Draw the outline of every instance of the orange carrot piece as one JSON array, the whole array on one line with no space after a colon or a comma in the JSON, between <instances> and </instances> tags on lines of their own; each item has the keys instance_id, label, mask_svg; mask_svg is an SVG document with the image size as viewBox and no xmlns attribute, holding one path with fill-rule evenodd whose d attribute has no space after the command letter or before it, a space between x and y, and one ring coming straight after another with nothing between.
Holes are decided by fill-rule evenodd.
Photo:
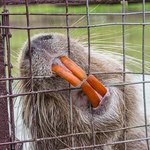
<instances>
[{"instance_id":1,"label":"orange carrot piece","mask_svg":"<svg viewBox=\"0 0 150 150\"><path fill-rule=\"evenodd\" d=\"M70 84L74 86L78 86L81 82L79 79L70 72L66 70L62 67L58 65L54 64L52 66L52 71L62 78L69 82Z\"/></svg>"},{"instance_id":2,"label":"orange carrot piece","mask_svg":"<svg viewBox=\"0 0 150 150\"><path fill-rule=\"evenodd\" d=\"M60 59L65 66L77 77L81 80L85 79L86 77L86 75L84 71L74 62L69 58L66 56L61 56Z\"/></svg>"},{"instance_id":3,"label":"orange carrot piece","mask_svg":"<svg viewBox=\"0 0 150 150\"><path fill-rule=\"evenodd\" d=\"M94 75L90 75L87 79L86 81L99 93L102 97L106 94L107 90L104 86Z\"/></svg>"},{"instance_id":4,"label":"orange carrot piece","mask_svg":"<svg viewBox=\"0 0 150 150\"><path fill-rule=\"evenodd\" d=\"M81 87L82 89L88 97L93 107L94 108L95 108L99 105L100 101L100 97L98 95L95 91L87 81L86 81L82 83Z\"/></svg>"}]
</instances>

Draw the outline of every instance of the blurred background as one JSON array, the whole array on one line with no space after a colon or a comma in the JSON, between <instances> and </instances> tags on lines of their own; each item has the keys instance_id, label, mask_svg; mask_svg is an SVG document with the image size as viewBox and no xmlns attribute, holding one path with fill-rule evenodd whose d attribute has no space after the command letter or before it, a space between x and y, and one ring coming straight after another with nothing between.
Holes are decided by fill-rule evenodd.
<instances>
[{"instance_id":1,"label":"blurred background","mask_svg":"<svg viewBox=\"0 0 150 150\"><path fill-rule=\"evenodd\" d=\"M142 10L143 12L143 7L142 3L130 3L127 2L124 7L124 9L121 3L109 4L103 4L99 3L95 4L90 4L88 9L90 17L90 25L94 27L90 28L91 47L95 47L95 51L111 51L111 53L118 53L122 54L123 50L123 45L122 38L124 34L125 40L125 51L126 55L133 57L138 64L127 63L129 68L136 72L141 72L142 66L141 67L142 49L142 27L143 17ZM47 33L50 32L57 32L61 33L66 34L66 29L58 28L66 25L66 8L65 4L29 4L29 11L30 15L29 19L30 23L31 30L31 36L43 32ZM88 37L87 34L87 28L84 26L87 26L86 8L86 4L72 4L68 6L69 20L69 26L76 27L82 27L80 28L70 28L70 37L77 39L81 42L86 46ZM10 41L12 61L14 66L13 71L13 75L17 76L17 63L16 58L22 46L27 38L27 31L19 29L11 29L10 32L13 35ZM9 10L9 13L16 14L18 15L9 15L10 22L9 26L18 27L27 27L27 22L25 14L26 10L25 5L7 5L6 9ZM145 52L145 69L149 72L150 60L150 25L146 25L145 28L144 42ZM145 22L150 23L150 3L145 3ZM124 33L122 29L122 10L126 13L124 17L124 23L125 21L124 29ZM3 7L1 7L0 12L3 12ZM37 15L42 13L45 15ZM37 27L40 29L33 29ZM46 28L48 29L42 29L42 27ZM50 28L52 27L59 27L57 28ZM48 15L52 13L54 15Z\"/></svg>"}]
</instances>

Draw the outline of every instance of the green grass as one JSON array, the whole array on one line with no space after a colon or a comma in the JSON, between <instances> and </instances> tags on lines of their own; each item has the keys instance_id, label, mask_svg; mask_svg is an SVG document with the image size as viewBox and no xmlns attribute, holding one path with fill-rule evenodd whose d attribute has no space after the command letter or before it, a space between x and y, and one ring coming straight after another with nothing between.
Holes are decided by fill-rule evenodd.
<instances>
[{"instance_id":1,"label":"green grass","mask_svg":"<svg viewBox=\"0 0 150 150\"><path fill-rule=\"evenodd\" d=\"M55 5L49 5L47 4L39 5L35 4L37 5L29 5L29 12L31 13L40 12L55 13L56 13L56 9L58 13L64 13L65 11L65 7L61 6L63 7L59 7ZM24 13L26 12L26 8L25 5L9 5L8 7L7 5L7 10L8 8L9 12L14 13ZM2 11L2 8L0 8L0 11Z\"/></svg>"},{"instance_id":2,"label":"green grass","mask_svg":"<svg viewBox=\"0 0 150 150\"><path fill-rule=\"evenodd\" d=\"M142 4L140 3L136 4L132 4L128 5L127 10L130 11L142 11ZM146 11L150 11L150 3L146 3L145 5L145 9Z\"/></svg>"},{"instance_id":3,"label":"green grass","mask_svg":"<svg viewBox=\"0 0 150 150\"><path fill-rule=\"evenodd\" d=\"M65 13L66 11L66 10L65 6L56 5L46 4L41 5L37 4L35 5L29 5L29 12L34 13L39 12L56 13ZM114 12L120 12L122 11L122 7L121 4L109 5L111 4L94 4L89 6L89 12L97 13ZM76 6L70 5L69 8L69 13L85 13L86 11L86 6L84 5L80 5ZM26 10L25 5L19 5L15 6L7 6L7 7L11 13L22 13L26 12ZM125 7L127 12L130 11L141 11L142 9L142 4L138 3L136 4L126 4L126 6ZM145 6L145 7L147 11L150 10L150 3L146 3ZM0 11L4 10L3 9L1 6Z\"/></svg>"}]
</instances>

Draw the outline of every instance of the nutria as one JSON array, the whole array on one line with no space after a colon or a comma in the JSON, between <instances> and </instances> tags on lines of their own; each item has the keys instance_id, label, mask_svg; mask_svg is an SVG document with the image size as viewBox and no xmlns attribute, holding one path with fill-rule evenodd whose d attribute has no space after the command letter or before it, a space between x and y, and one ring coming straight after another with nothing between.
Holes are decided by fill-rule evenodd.
<instances>
[{"instance_id":1,"label":"nutria","mask_svg":"<svg viewBox=\"0 0 150 150\"><path fill-rule=\"evenodd\" d=\"M91 51L90 72L95 72L96 77L108 88L109 93L100 104L98 108L94 109L90 105L87 97L79 87L73 89L69 92L70 85L65 80L53 73L51 67L54 61L59 58L59 56L64 55L68 56L68 43L67 39L64 35L56 33L51 33L47 34L38 34L31 38L32 70L33 80L31 88L31 79L25 79L21 81L22 93L29 92L33 89L34 91L51 90L50 92L41 92L38 94L24 96L22 101L23 105L23 114L22 112L23 122L30 131L33 138L42 138L46 138L50 137L51 139L43 140L36 143L37 147L32 146L33 149L43 150L74 149L81 147L84 149L94 149L91 145L97 145L95 149L112 150L122 150L126 147L127 150L146 150L147 146L146 141L140 141L125 143L117 144L119 141L132 140L145 137L145 128L135 128L123 130L118 130L126 127L130 127L144 124L142 117L138 109L138 103L139 99L138 92L135 85L128 85L124 86L122 85L124 76L122 72L123 68L119 61L115 60L116 58L112 55L100 52L95 54ZM88 75L88 56L86 48L71 38L70 43L70 50L69 57L84 70ZM20 77L31 77L30 68L30 54L28 46L28 42L26 42L21 51L19 61ZM128 73L125 77L125 81L128 83L132 82L132 77ZM68 135L66 134L73 134L72 136L59 138L58 136ZM114 84L120 84L120 86L109 86ZM116 142L116 145L111 143ZM60 90L65 89L67 90Z\"/></svg>"}]
</instances>

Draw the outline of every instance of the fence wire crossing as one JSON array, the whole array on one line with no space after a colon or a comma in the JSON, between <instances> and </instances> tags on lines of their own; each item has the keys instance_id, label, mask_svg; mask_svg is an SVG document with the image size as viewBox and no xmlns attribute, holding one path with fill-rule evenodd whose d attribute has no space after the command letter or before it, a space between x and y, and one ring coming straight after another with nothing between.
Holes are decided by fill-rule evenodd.
<instances>
[{"instance_id":1,"label":"fence wire crossing","mask_svg":"<svg viewBox=\"0 0 150 150\"><path fill-rule=\"evenodd\" d=\"M150 150L149 143L150 137L148 115L147 97L146 95L147 87L150 83L149 78L147 81L147 76L150 76L150 70L147 71L145 66L147 65L145 50L146 40L145 40L147 28L150 28L150 23L147 18L148 14L150 17L150 10L146 10L146 2L143 0L141 4L142 8L141 11L130 12L126 12L126 8L128 4L128 1L123 0L117 4L121 6L121 12L91 12L90 7L91 1L87 0L83 1L78 1L78 5L82 4L85 8L85 13L70 13L69 9L72 4L72 2L68 0L64 1L52 1L52 3L57 5L61 3L65 8L65 12L61 13L56 10L55 13L45 12L32 12L30 8L31 3L27 0L21 1L21 5L15 1L13 7L17 4L17 7L24 6L25 10L24 12L11 11L10 1L4 0L0 4L0 41L0 113L0 150L23 150L29 149L30 142L34 145L34 149L38 149L38 143L41 141L50 141L67 139L71 139L71 145L65 148L71 150L83 149L102 150L111 148L113 150L117 144L119 150L123 150L118 145L123 145L123 149L128 150L128 143L146 142L146 149ZM63 30L67 38L67 53L69 58L71 55L70 46L72 30L78 29L85 30L86 34L87 54L88 54L87 61L87 69L86 71L87 75L93 74L95 75L108 76L113 74L115 76L122 75L122 81L118 83L112 83L106 86L115 88L119 87L123 87L123 91L125 91L127 86L138 85L142 85L142 90L143 114L144 124L126 126L127 122L120 128L110 130L109 128L103 131L99 131L95 130L94 114L91 115L91 131L86 131L75 132L74 127L74 119L73 102L71 94L72 90L79 90L78 86L75 88L70 85L66 88L34 90L34 80L49 79L51 76L34 76L33 66L31 37L37 30L53 31L61 32ZM61 134L57 136L44 137L40 138L37 136L37 132L39 124L36 116L38 107L36 103L36 100L40 99L40 94L44 93L61 92L67 92L69 93L69 122L67 127L69 132L65 134ZM121 27L121 41L122 71L106 72L93 72L91 68L92 64L91 59L92 51L91 51L93 43L92 38L92 34L93 30L104 28L110 26L114 27L117 26ZM31 96L33 108L32 113L33 116L32 121L34 128L32 135L32 137L20 139L17 132L19 127L16 124L15 111L16 107L14 103L22 97L26 97ZM25 32L27 37L29 53L29 60L30 68L29 66L30 76L26 77L16 75L13 70L16 65L12 55L13 51L12 37L19 33ZM126 69L127 63L127 54L126 50L128 46L126 38L126 26L140 26L141 28L141 60L140 62L141 70L137 71L130 71ZM65 23L62 25L55 25L51 24L45 25L39 25L33 26L32 21L33 16L37 18L39 17L62 17ZM122 138L117 141L105 143L98 143L96 139L96 135L111 133L124 133ZM109 16L114 17L120 17L121 21L112 22L92 23L92 16L96 17L101 16ZM30 91L16 92L17 87L13 84L22 80L29 81L30 83ZM144 136L141 137L128 139L128 131L135 129L140 129L141 127L144 132ZM91 139L91 144L87 145L77 146L75 141L78 137L88 135ZM140 81L127 82L126 75L139 75L143 79ZM71 25L71 17L85 18L86 23ZM134 16L138 15L142 16L142 21L132 22L127 20L128 16ZM19 16L26 19L24 25L17 23L13 23L13 19L17 22L17 17ZM40 3L41 7L45 3L42 1L33 1L32 4L37 5ZM18 106L21 107L21 102L18 102ZM96 2L97 6L101 3L96 1ZM89 108L92 114L91 106ZM127 109L125 105L123 109ZM17 44L20 41L16 41ZM21 114L17 115L21 117Z\"/></svg>"}]
</instances>

